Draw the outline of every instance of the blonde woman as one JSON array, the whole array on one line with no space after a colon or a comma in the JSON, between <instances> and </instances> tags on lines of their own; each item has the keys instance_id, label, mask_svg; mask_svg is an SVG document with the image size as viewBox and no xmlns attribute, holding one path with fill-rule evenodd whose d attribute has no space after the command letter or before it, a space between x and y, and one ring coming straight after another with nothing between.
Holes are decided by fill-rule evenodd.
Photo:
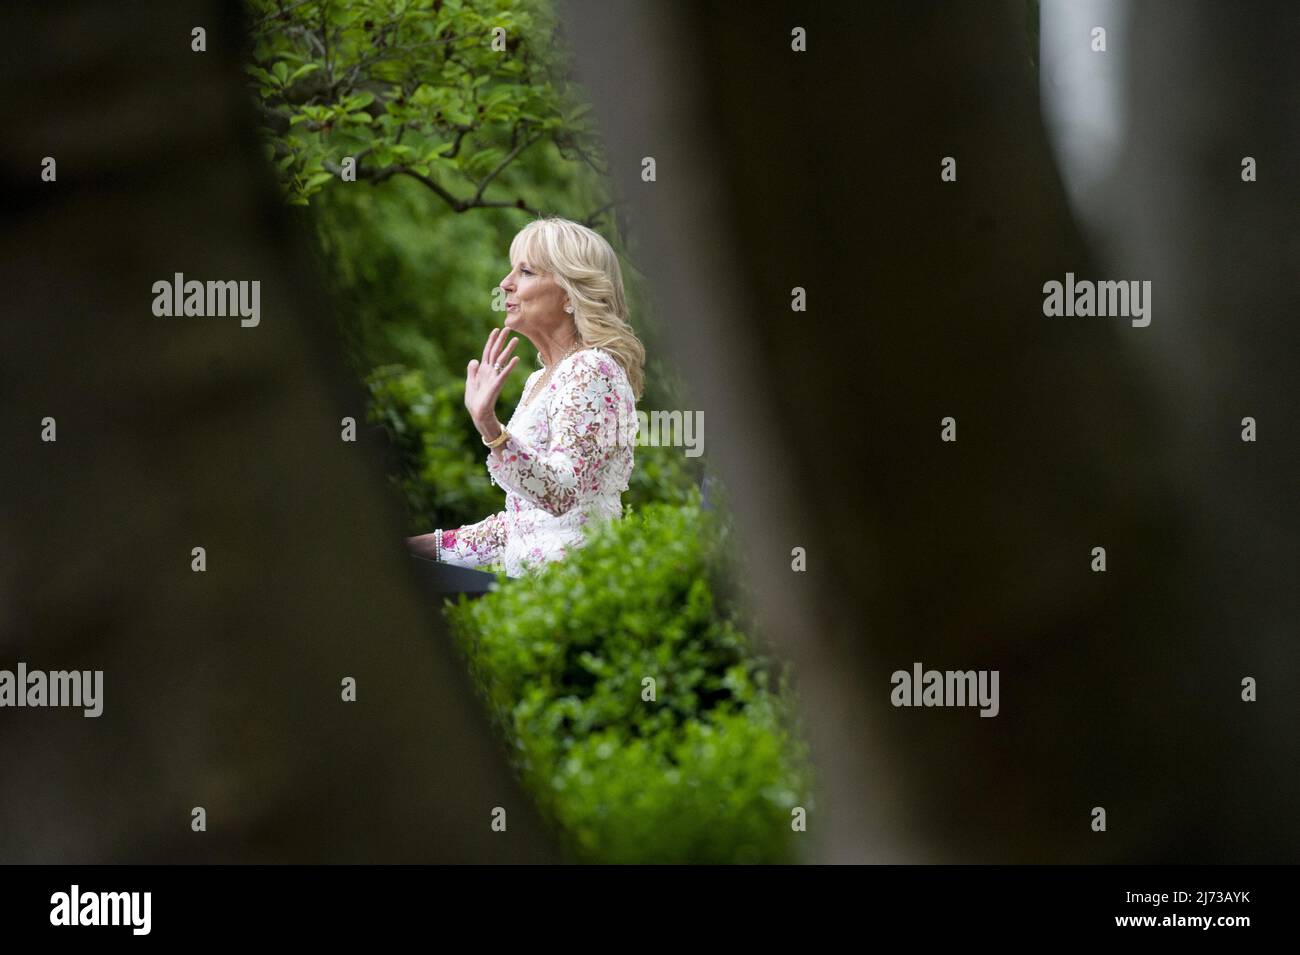
<instances>
[{"instance_id":1,"label":"blonde woman","mask_svg":"<svg viewBox=\"0 0 1300 955\"><path fill-rule=\"evenodd\" d=\"M530 222L510 243L511 272L500 282L506 305L504 328L491 330L480 358L468 363L464 404L489 451L487 465L492 480L506 491L505 509L474 524L406 539L413 552L465 568L501 563L509 576L518 577L582 544L586 526L622 516L622 498L632 470L636 428L635 404L643 392L644 348L630 327L618 257L605 239L589 228L556 216ZM542 365L526 381L522 400L504 426L494 411L501 387L520 359L509 355L519 340L510 331L524 336L536 347Z\"/></svg>"}]
</instances>

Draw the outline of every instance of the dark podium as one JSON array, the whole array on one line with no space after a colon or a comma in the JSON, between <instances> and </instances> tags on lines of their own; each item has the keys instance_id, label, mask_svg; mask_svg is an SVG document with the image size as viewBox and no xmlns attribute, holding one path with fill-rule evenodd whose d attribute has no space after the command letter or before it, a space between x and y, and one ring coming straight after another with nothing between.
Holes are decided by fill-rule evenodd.
<instances>
[{"instance_id":1,"label":"dark podium","mask_svg":"<svg viewBox=\"0 0 1300 955\"><path fill-rule=\"evenodd\" d=\"M496 588L496 577L492 574L470 568L462 567L437 561L416 555L411 555L423 589L427 594L446 596L461 594L480 596Z\"/></svg>"}]
</instances>

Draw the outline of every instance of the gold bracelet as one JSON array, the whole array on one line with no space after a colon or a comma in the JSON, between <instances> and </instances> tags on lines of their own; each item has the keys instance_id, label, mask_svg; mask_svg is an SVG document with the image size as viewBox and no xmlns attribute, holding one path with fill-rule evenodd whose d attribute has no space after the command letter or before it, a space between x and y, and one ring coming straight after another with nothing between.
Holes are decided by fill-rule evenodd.
<instances>
[{"instance_id":1,"label":"gold bracelet","mask_svg":"<svg viewBox=\"0 0 1300 955\"><path fill-rule=\"evenodd\" d=\"M494 449L502 445L510 436L508 431L502 425L501 432L497 438L490 442L484 436L482 439L484 445L490 449Z\"/></svg>"}]
</instances>

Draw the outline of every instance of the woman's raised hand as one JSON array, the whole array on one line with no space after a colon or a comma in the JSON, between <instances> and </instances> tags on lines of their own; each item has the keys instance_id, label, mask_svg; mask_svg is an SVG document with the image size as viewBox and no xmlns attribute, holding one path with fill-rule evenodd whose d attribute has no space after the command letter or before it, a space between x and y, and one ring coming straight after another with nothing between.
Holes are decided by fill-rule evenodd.
<instances>
[{"instance_id":1,"label":"woman's raised hand","mask_svg":"<svg viewBox=\"0 0 1300 955\"><path fill-rule=\"evenodd\" d=\"M495 406L504 382L519 360L518 356L507 359L518 341L517 336L505 343L508 334L504 328L494 328L488 337L481 360L472 360L468 363L465 396L465 404L478 430L491 441L498 435Z\"/></svg>"}]
</instances>

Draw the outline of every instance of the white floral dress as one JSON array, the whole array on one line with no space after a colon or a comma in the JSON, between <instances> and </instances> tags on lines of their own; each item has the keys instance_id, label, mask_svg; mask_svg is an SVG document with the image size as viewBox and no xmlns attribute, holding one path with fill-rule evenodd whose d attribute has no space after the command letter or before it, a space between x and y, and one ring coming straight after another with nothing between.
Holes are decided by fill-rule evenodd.
<instances>
[{"instance_id":1,"label":"white floral dress","mask_svg":"<svg viewBox=\"0 0 1300 955\"><path fill-rule=\"evenodd\" d=\"M521 402L505 427L511 433L498 455L488 452L487 467L492 480L506 491L505 509L475 524L435 532L440 561L468 568L500 563L510 577L521 577L531 568L562 558L570 548L582 545L586 526L623 516L621 494L627 489L632 467L637 423L634 394L622 366L602 348L587 348L560 360L546 389L525 406ZM544 371L537 368L525 383L524 397Z\"/></svg>"}]
</instances>

